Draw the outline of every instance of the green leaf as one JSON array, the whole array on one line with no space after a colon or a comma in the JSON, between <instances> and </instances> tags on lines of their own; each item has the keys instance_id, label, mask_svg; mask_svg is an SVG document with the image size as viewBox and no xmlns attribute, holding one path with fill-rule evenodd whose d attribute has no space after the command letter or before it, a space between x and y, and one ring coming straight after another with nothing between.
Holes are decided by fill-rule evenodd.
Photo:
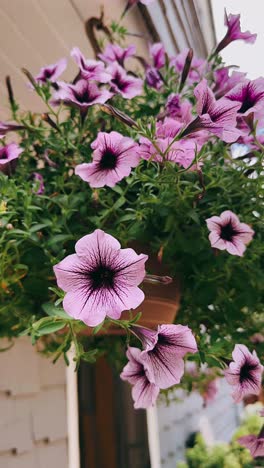
<instances>
[{"instance_id":1,"label":"green leaf","mask_svg":"<svg viewBox=\"0 0 264 468\"><path fill-rule=\"evenodd\" d=\"M48 334L53 333L60 330L66 326L65 321L61 320L56 320L58 321L53 321L49 323L45 323L39 326L36 330L37 334L40 336L42 336Z\"/></svg>"},{"instance_id":2,"label":"green leaf","mask_svg":"<svg viewBox=\"0 0 264 468\"><path fill-rule=\"evenodd\" d=\"M126 201L125 197L121 196L114 204L112 208L112 210L116 210L118 209L126 203Z\"/></svg>"},{"instance_id":3,"label":"green leaf","mask_svg":"<svg viewBox=\"0 0 264 468\"><path fill-rule=\"evenodd\" d=\"M81 354L80 358L86 362L92 363L96 362L96 358L98 353L98 349L94 349L96 350L90 350L92 351L85 352Z\"/></svg>"},{"instance_id":4,"label":"green leaf","mask_svg":"<svg viewBox=\"0 0 264 468\"><path fill-rule=\"evenodd\" d=\"M42 229L51 225L51 222L47 223L40 223L36 224L29 229L29 232L32 233L39 231Z\"/></svg>"},{"instance_id":5,"label":"green leaf","mask_svg":"<svg viewBox=\"0 0 264 468\"><path fill-rule=\"evenodd\" d=\"M44 303L46 304L42 304L42 308L46 314L53 317L57 317L69 320L71 320L71 316L70 318L69 315L67 315L63 308L59 307L57 307L53 304L51 303Z\"/></svg>"}]
</instances>

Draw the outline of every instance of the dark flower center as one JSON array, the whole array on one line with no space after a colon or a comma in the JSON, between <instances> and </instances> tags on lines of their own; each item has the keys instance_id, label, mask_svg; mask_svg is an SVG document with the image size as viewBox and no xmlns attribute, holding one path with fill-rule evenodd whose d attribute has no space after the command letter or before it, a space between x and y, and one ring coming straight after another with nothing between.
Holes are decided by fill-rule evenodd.
<instances>
[{"instance_id":1,"label":"dark flower center","mask_svg":"<svg viewBox=\"0 0 264 468\"><path fill-rule=\"evenodd\" d=\"M221 227L221 235L220 237L224 240L228 241L232 241L234 236L238 233L237 232L234 228L232 224L233 223L229 223L224 226Z\"/></svg>"},{"instance_id":2,"label":"dark flower center","mask_svg":"<svg viewBox=\"0 0 264 468\"><path fill-rule=\"evenodd\" d=\"M246 380L249 380L254 382L254 376L251 374L256 370L257 366L258 365L247 363L249 362L245 362L241 368L240 371L240 375L239 379L240 383L242 383Z\"/></svg>"},{"instance_id":3,"label":"dark flower center","mask_svg":"<svg viewBox=\"0 0 264 468\"><path fill-rule=\"evenodd\" d=\"M1 151L0 149L0 159L8 159L8 154L6 150L6 149L5 149Z\"/></svg>"},{"instance_id":4,"label":"dark flower center","mask_svg":"<svg viewBox=\"0 0 264 468\"><path fill-rule=\"evenodd\" d=\"M109 148L107 148L104 152L101 159L100 164L100 168L104 170L110 169L114 169L116 166L117 162L117 158L115 153L114 152L114 151Z\"/></svg>"},{"instance_id":5,"label":"dark flower center","mask_svg":"<svg viewBox=\"0 0 264 468\"><path fill-rule=\"evenodd\" d=\"M251 108L255 105L255 99L254 99L249 95L247 95L245 99L243 101L242 105L238 111L239 113L243 113L250 109Z\"/></svg>"},{"instance_id":6,"label":"dark flower center","mask_svg":"<svg viewBox=\"0 0 264 468\"><path fill-rule=\"evenodd\" d=\"M88 91L87 90L85 91L81 94L77 93L75 96L78 101L81 102L87 103L88 102L91 100L91 97Z\"/></svg>"},{"instance_id":7,"label":"dark flower center","mask_svg":"<svg viewBox=\"0 0 264 468\"><path fill-rule=\"evenodd\" d=\"M243 113L252 108L256 103L261 95L255 91L251 84L249 83L245 89L243 91L242 98L241 102L243 103L238 111L239 113Z\"/></svg>"},{"instance_id":8,"label":"dark flower center","mask_svg":"<svg viewBox=\"0 0 264 468\"><path fill-rule=\"evenodd\" d=\"M103 265L99 265L96 269L92 271L89 275L92 282L92 286L94 290L100 289L101 288L112 288L114 285L115 272L108 267Z\"/></svg>"},{"instance_id":9,"label":"dark flower center","mask_svg":"<svg viewBox=\"0 0 264 468\"><path fill-rule=\"evenodd\" d=\"M128 82L126 80L122 79L121 75L118 73L116 73L115 77L111 80L112 84L116 85L121 91L126 89Z\"/></svg>"},{"instance_id":10,"label":"dark flower center","mask_svg":"<svg viewBox=\"0 0 264 468\"><path fill-rule=\"evenodd\" d=\"M45 79L49 79L54 73L54 69L50 70L51 69L46 69L44 72L44 77Z\"/></svg>"}]
</instances>

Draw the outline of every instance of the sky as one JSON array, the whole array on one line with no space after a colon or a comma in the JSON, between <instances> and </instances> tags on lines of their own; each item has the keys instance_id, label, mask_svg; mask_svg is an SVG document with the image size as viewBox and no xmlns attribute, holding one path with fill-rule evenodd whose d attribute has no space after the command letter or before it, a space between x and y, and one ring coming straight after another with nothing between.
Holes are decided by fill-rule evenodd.
<instances>
[{"instance_id":1,"label":"sky","mask_svg":"<svg viewBox=\"0 0 264 468\"><path fill-rule=\"evenodd\" d=\"M240 71L247 72L247 75L251 80L260 76L264 76L264 0L211 0L215 24L216 33L218 41L225 36L226 28L224 25L224 9L225 7L228 13L236 14L240 13L241 19L242 31L248 30L252 33L257 33L258 35L255 44L248 44L240 40L232 43L225 49L221 53L224 60L230 65L240 65Z\"/></svg>"}]
</instances>

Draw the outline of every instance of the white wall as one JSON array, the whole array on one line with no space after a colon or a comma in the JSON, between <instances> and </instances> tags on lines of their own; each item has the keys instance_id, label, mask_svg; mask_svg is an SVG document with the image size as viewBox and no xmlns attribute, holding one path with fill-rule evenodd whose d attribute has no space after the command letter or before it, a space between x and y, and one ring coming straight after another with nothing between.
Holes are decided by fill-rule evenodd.
<instances>
[{"instance_id":1,"label":"white wall","mask_svg":"<svg viewBox=\"0 0 264 468\"><path fill-rule=\"evenodd\" d=\"M62 361L53 366L51 360L43 357L33 348L28 337L17 340L15 346L9 351L0 353L0 468L67 468L68 464L67 455L67 425L66 402L66 384L65 367ZM7 340L0 339L0 349L6 346Z\"/></svg>"}]
</instances>

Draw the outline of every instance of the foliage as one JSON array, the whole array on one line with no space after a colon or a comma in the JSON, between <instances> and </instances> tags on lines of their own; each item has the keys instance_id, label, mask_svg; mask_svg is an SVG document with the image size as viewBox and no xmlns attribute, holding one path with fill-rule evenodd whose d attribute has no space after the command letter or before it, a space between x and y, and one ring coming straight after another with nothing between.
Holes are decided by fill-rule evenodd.
<instances>
[{"instance_id":1,"label":"foliage","mask_svg":"<svg viewBox=\"0 0 264 468\"><path fill-rule=\"evenodd\" d=\"M167 59L162 71L163 87L158 90L145 84L142 94L131 99L124 99L116 93L111 100L111 105L137 123L133 126L127 125L126 118L118 119L103 106L97 105L90 107L84 119L77 108L61 105L57 108L51 106L50 101L53 91L52 82L41 86L27 73L39 97L47 106L47 114L20 111L17 103L11 102L12 117L21 127L17 132L23 152L11 177L0 172L1 199L0 204L1 287L0 292L0 337L16 337L22 334L30 334L33 344L40 339L46 352L56 359L63 354L67 361L67 352L73 339L77 350L76 363L82 358L91 362L104 352L120 367L119 357L126 344L125 338L115 338L115 346L107 344L107 338L96 336L101 327L97 327L88 341L88 352L83 344L86 339L77 337L85 327L83 323L70 319L60 306L64 294L57 288L52 267L67 255L74 252L74 245L78 239L99 227L117 238L124 247L135 240L148 245L156 256L162 250L164 263L169 266L171 276L179 278L181 285L181 307L177 322L191 326L199 345L199 353L191 358L222 370L236 342L248 344L251 336L263 330L263 282L264 278L263 213L263 173L262 166L263 148L257 139L256 122L251 134L257 146L249 157L233 159L230 146L218 138L210 136L195 156L195 164L202 163L201 169L191 171L165 159L160 163L152 159L141 161L131 174L113 187L94 189L74 174L75 165L92 160L91 143L95 140L99 131L109 132L114 130L137 141L143 136L155 144L155 127L157 118L162 114L169 94L179 91L181 74L175 70ZM210 248L206 219L225 210L232 210L241 220L254 228L255 235L243 258ZM212 56L206 76L213 86L213 72L223 66L220 56ZM44 178L45 194L35 194L32 177L37 170ZM193 105L195 81L182 87L181 96ZM114 21L111 26L116 38L122 45L127 31ZM260 357L264 358L264 346L262 342L256 346ZM125 329L130 328L130 321L120 321L119 325ZM143 78L143 73L137 64L135 72ZM200 334L200 324L206 327L205 333ZM104 327L113 323L107 318ZM224 448L231 458L236 456Z\"/></svg>"},{"instance_id":2,"label":"foliage","mask_svg":"<svg viewBox=\"0 0 264 468\"><path fill-rule=\"evenodd\" d=\"M230 444L226 443L219 443L211 447L207 446L201 434L196 435L196 442L193 448L187 449L186 456L187 461L178 464L177 468L241 468L239 467L247 468L264 466L263 462L258 458L255 462L252 458L248 450L240 445L236 440L243 435L252 434L257 435L262 425L261 418L256 415L250 415L244 422L234 435Z\"/></svg>"}]
</instances>

